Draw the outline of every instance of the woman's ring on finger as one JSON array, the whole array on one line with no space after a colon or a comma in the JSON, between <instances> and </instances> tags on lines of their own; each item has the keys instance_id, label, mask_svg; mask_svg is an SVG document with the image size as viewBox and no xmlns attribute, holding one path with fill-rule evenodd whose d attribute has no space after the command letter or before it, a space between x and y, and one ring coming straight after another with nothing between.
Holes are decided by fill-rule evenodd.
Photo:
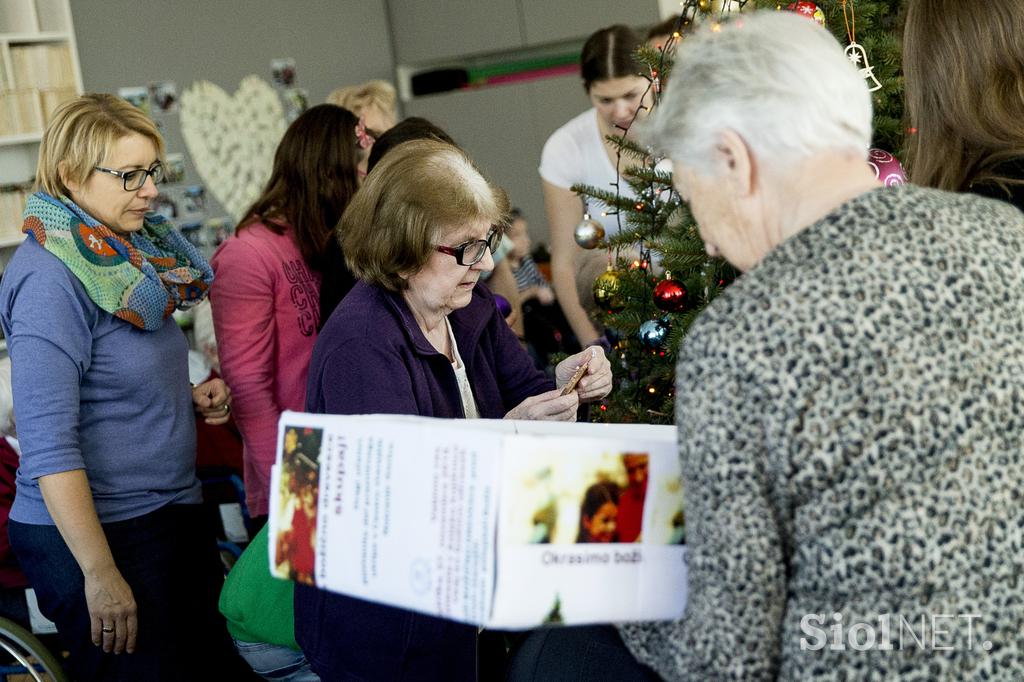
<instances>
[{"instance_id":1,"label":"woman's ring on finger","mask_svg":"<svg viewBox=\"0 0 1024 682\"><path fill-rule=\"evenodd\" d=\"M222 406L222 408L226 415L226 413L230 412L230 405L226 403Z\"/></svg>"},{"instance_id":2,"label":"woman's ring on finger","mask_svg":"<svg viewBox=\"0 0 1024 682\"><path fill-rule=\"evenodd\" d=\"M103 627L101 628L102 632L107 633L113 633L115 628L112 626L108 627Z\"/></svg>"}]
</instances>

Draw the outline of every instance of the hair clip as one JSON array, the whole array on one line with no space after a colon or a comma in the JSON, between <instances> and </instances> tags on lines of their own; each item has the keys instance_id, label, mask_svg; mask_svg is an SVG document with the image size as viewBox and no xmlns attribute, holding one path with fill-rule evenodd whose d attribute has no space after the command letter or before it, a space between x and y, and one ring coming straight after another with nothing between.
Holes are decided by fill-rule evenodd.
<instances>
[{"instance_id":1,"label":"hair clip","mask_svg":"<svg viewBox=\"0 0 1024 682\"><path fill-rule=\"evenodd\" d=\"M369 149L375 141L375 137L368 132L365 126L365 121L364 117L360 117L355 128L355 137L361 149Z\"/></svg>"}]
</instances>

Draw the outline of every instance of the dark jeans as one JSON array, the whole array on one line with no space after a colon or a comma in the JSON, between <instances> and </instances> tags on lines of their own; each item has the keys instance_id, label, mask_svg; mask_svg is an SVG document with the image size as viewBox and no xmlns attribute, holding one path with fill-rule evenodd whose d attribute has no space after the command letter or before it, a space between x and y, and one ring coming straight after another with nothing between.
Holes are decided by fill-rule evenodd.
<instances>
[{"instance_id":1,"label":"dark jeans","mask_svg":"<svg viewBox=\"0 0 1024 682\"><path fill-rule=\"evenodd\" d=\"M312 668L324 682L336 680L350 682L365 680L381 681L402 680L457 682L476 680L477 628L450 621L324 591L296 583L295 592L295 636Z\"/></svg>"},{"instance_id":2,"label":"dark jeans","mask_svg":"<svg viewBox=\"0 0 1024 682\"><path fill-rule=\"evenodd\" d=\"M224 577L215 541L203 520L202 505L170 505L137 518L102 525L117 567L130 587L136 602L139 623L136 649L133 654L107 654L91 642L90 618L85 598L83 573L55 526L10 523L10 540L20 563L35 590L42 613L55 622L70 657L66 666L73 679L88 682L95 680L140 680L153 681L257 679L237 653L216 605Z\"/></svg>"},{"instance_id":3,"label":"dark jeans","mask_svg":"<svg viewBox=\"0 0 1024 682\"><path fill-rule=\"evenodd\" d=\"M659 676L649 668L637 662L628 650L614 626L583 626L579 627L556 627L539 629L523 634L522 638L513 648L506 678L507 682L551 682L586 681L643 682L660 680Z\"/></svg>"},{"instance_id":4,"label":"dark jeans","mask_svg":"<svg viewBox=\"0 0 1024 682\"><path fill-rule=\"evenodd\" d=\"M0 587L0 615L13 621L27 628L31 625L26 597L25 588L12 588Z\"/></svg>"}]
</instances>

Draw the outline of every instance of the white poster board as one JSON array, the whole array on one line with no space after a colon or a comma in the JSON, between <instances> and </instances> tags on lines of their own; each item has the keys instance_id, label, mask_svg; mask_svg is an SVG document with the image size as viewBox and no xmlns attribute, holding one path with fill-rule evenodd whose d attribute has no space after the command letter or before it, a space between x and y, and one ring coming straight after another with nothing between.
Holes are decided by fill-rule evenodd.
<instances>
[{"instance_id":1,"label":"white poster board","mask_svg":"<svg viewBox=\"0 0 1024 682\"><path fill-rule=\"evenodd\" d=\"M674 428L661 426L575 424L497 420L452 420L388 415L340 416L285 412L279 423L278 461L273 474L269 542L270 562L274 575L361 598L482 626L517 630L553 623L571 624L672 619L680 617L686 602L686 565L682 492Z\"/></svg>"}]
</instances>

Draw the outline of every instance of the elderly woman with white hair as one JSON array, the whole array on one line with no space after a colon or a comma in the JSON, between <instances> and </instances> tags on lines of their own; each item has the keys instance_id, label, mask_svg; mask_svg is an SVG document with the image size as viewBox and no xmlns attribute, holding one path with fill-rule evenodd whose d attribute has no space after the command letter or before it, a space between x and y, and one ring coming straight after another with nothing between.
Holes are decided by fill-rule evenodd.
<instances>
[{"instance_id":1,"label":"elderly woman with white hair","mask_svg":"<svg viewBox=\"0 0 1024 682\"><path fill-rule=\"evenodd\" d=\"M719 254L745 273L696 321L679 354L676 419L687 504L688 606L680 622L622 626L623 639L636 656L668 679L1011 679L1024 670L1024 554L1022 548L1024 469L1024 215L1003 202L915 187L882 188L864 161L871 136L871 101L864 82L828 32L793 13L753 13L688 39L680 46L671 83L647 130L647 140L672 160L675 186L690 205L710 254Z\"/></svg>"}]
</instances>

